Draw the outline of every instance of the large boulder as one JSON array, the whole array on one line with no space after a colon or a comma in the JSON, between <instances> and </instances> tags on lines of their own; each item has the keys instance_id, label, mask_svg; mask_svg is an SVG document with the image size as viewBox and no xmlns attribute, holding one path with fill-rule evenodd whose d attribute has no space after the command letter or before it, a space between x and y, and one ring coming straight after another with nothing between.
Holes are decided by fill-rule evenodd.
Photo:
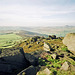
<instances>
[{"instance_id":1,"label":"large boulder","mask_svg":"<svg viewBox=\"0 0 75 75\"><path fill-rule=\"evenodd\" d=\"M70 33L66 35L63 40L63 44L65 44L68 48L69 50L75 53L75 33Z\"/></svg>"},{"instance_id":2,"label":"large boulder","mask_svg":"<svg viewBox=\"0 0 75 75\"><path fill-rule=\"evenodd\" d=\"M16 49L12 48L14 49L4 49L0 55L0 73L4 72L5 73L10 73L11 71L11 73L15 70L19 70L19 69L28 67L27 62L27 61L24 56L23 51L23 49L21 48Z\"/></svg>"}]
</instances>

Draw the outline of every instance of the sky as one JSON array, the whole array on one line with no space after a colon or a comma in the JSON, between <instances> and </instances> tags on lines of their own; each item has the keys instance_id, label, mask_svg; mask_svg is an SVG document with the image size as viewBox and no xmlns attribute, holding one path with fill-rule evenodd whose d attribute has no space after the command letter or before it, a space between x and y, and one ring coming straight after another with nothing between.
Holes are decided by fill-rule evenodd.
<instances>
[{"instance_id":1,"label":"sky","mask_svg":"<svg viewBox=\"0 0 75 75\"><path fill-rule=\"evenodd\" d=\"M75 26L75 0L0 0L0 26L58 26L71 25Z\"/></svg>"}]
</instances>

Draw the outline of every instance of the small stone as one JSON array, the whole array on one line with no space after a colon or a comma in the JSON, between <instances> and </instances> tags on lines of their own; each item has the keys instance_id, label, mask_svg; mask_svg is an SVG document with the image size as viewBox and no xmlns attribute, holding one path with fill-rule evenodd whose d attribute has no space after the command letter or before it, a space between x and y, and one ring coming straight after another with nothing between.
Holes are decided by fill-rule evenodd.
<instances>
[{"instance_id":1,"label":"small stone","mask_svg":"<svg viewBox=\"0 0 75 75\"><path fill-rule=\"evenodd\" d=\"M42 48L46 51L50 51L50 50L44 47Z\"/></svg>"},{"instance_id":2,"label":"small stone","mask_svg":"<svg viewBox=\"0 0 75 75\"><path fill-rule=\"evenodd\" d=\"M50 75L51 73L51 71L47 68L42 71L40 71L36 74L39 75Z\"/></svg>"},{"instance_id":3,"label":"small stone","mask_svg":"<svg viewBox=\"0 0 75 75\"><path fill-rule=\"evenodd\" d=\"M49 43L44 42L44 47L43 47L45 51L50 51L51 49L51 47Z\"/></svg>"},{"instance_id":4,"label":"small stone","mask_svg":"<svg viewBox=\"0 0 75 75\"><path fill-rule=\"evenodd\" d=\"M56 54L53 54L51 55L53 59L56 59Z\"/></svg>"},{"instance_id":5,"label":"small stone","mask_svg":"<svg viewBox=\"0 0 75 75\"><path fill-rule=\"evenodd\" d=\"M67 71L69 67L68 62L64 62L60 69L60 70L64 70Z\"/></svg>"},{"instance_id":6,"label":"small stone","mask_svg":"<svg viewBox=\"0 0 75 75\"><path fill-rule=\"evenodd\" d=\"M46 75L50 75L51 71L47 68L43 71Z\"/></svg>"}]
</instances>

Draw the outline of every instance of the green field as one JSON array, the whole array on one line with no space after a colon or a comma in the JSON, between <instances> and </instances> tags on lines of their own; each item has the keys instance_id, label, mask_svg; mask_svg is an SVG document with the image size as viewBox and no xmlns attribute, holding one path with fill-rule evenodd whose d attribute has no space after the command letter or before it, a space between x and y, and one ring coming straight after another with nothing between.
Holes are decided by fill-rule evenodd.
<instances>
[{"instance_id":1,"label":"green field","mask_svg":"<svg viewBox=\"0 0 75 75\"><path fill-rule=\"evenodd\" d=\"M3 34L5 35L0 35L0 48L7 48L12 47L19 43L22 38L22 37L15 34Z\"/></svg>"}]
</instances>

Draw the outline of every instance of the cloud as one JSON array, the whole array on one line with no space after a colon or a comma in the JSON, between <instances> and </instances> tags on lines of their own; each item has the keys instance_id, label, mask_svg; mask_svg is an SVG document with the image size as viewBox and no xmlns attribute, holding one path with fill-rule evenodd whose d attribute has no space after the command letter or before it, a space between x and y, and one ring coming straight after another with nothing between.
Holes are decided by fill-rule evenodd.
<instances>
[{"instance_id":1,"label":"cloud","mask_svg":"<svg viewBox=\"0 0 75 75\"><path fill-rule=\"evenodd\" d=\"M65 1L63 0L64 7L61 3L63 2L58 0L51 0L53 1L49 0L36 0L38 1L34 0L26 0L28 1L24 0L14 0L16 1L12 0L13 1L8 0L4 0L0 2L4 4L2 5L1 3L0 8L0 23L4 25L4 23L7 24L11 25L11 22L14 26L15 24L18 25L43 25L43 23L46 24L60 24L61 22L61 24L65 23L63 24L68 23L68 24L71 23L69 24L73 23L74 25L74 21L73 19L75 18L71 17L70 16L71 13L73 17L75 14L74 15L75 11L75 5L73 4L74 5L69 4L65 5L64 3ZM64 16L67 15L68 15L68 17ZM48 4L50 3L51 5ZM59 3L57 2L59 1Z\"/></svg>"}]
</instances>

